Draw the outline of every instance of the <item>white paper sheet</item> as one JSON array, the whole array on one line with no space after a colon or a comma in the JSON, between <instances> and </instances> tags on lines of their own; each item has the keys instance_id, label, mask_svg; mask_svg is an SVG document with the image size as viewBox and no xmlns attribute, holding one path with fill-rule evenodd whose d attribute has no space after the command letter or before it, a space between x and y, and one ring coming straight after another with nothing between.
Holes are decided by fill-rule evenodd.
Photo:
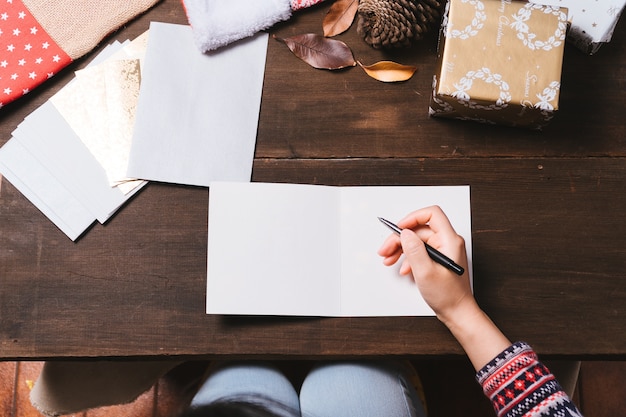
<instances>
[{"instance_id":1,"label":"white paper sheet","mask_svg":"<svg viewBox=\"0 0 626 417\"><path fill-rule=\"evenodd\" d=\"M19 140L23 146L67 188L71 191L73 195L83 203L97 220L102 223L106 222L111 216L133 193L125 194L116 188L110 186L106 173L102 167L54 107L49 100L35 111L29 115L13 134L13 140Z\"/></svg>"},{"instance_id":2,"label":"white paper sheet","mask_svg":"<svg viewBox=\"0 0 626 417\"><path fill-rule=\"evenodd\" d=\"M465 238L471 278L471 220L469 186L447 187L333 187L309 185L217 182L211 185L209 205L208 263L207 272L207 314L327 316L418 316L434 314L424 301L411 278L399 275L397 267L385 267L376 251L390 232L376 217L380 216L396 221L415 209L435 204L440 205L459 234Z\"/></svg>"},{"instance_id":3,"label":"white paper sheet","mask_svg":"<svg viewBox=\"0 0 626 417\"><path fill-rule=\"evenodd\" d=\"M144 183L126 176L134 123L135 113L140 83L141 61L145 53L148 33L146 32L131 42L127 41L116 47L110 47L103 58L91 63L88 67L76 72L76 78L57 93L50 100L58 111L105 170L111 186L117 186L125 195Z\"/></svg>"},{"instance_id":4,"label":"white paper sheet","mask_svg":"<svg viewBox=\"0 0 626 417\"><path fill-rule=\"evenodd\" d=\"M250 181L261 98L268 36L263 33L210 54L203 54L196 48L190 26L186 26L152 22L145 60L128 171L129 177L180 184L207 186L214 180Z\"/></svg>"},{"instance_id":5,"label":"white paper sheet","mask_svg":"<svg viewBox=\"0 0 626 417\"><path fill-rule=\"evenodd\" d=\"M72 240L76 240L95 220L91 212L44 167L16 140L9 140L0 150L0 170L6 178L10 182L41 211L64 233Z\"/></svg>"}]
</instances>

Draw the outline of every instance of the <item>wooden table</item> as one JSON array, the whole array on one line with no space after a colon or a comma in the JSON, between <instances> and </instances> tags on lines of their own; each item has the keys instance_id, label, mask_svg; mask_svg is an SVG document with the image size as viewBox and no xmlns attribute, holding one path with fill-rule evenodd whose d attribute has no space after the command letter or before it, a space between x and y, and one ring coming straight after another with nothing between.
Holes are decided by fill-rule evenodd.
<instances>
[{"instance_id":1,"label":"wooden table","mask_svg":"<svg viewBox=\"0 0 626 417\"><path fill-rule=\"evenodd\" d=\"M253 174L254 181L349 185L471 185L475 289L477 300L510 338L528 340L540 353L557 356L626 358L626 24L620 22L613 39L594 56L587 56L571 46L566 46L559 115L543 132L428 118L428 103L438 41L435 33L408 51L385 53L369 48L353 29L338 37L350 45L357 59L367 64L386 58L418 66L418 72L408 83L384 84L369 78L358 68L335 72L315 70L294 57L282 43L270 39ZM205 312L208 189L152 183L103 226L95 227L74 244L8 182L2 179L0 194L0 354L2 358L123 357L256 357L305 358L392 355L414 356L463 354L458 344L435 318L288 318L208 316ZM0 145L7 141L20 121L73 77L73 72L87 63L97 50L24 98L0 110ZM151 20L186 24L184 12L178 0L167 0L112 35L112 39L132 39L147 29ZM282 37L308 32L319 33L328 4L302 12L270 31Z\"/></svg>"}]
</instances>

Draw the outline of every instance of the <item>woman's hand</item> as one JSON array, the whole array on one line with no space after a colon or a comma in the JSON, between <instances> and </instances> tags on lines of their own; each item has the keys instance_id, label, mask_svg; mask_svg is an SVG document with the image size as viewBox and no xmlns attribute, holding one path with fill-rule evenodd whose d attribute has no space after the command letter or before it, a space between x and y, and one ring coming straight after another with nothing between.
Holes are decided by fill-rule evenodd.
<instances>
[{"instance_id":1,"label":"woman's hand","mask_svg":"<svg viewBox=\"0 0 626 417\"><path fill-rule=\"evenodd\" d=\"M403 253L405 256L399 271L403 274L411 273L424 299L438 317L449 329L466 351L476 370L480 369L490 360L511 344L508 340L477 304L472 292L468 273L466 252L464 239L456 233L443 211L437 205L412 212L396 224L402 229L401 236L394 235L388 236L378 252L387 266L397 263ZM426 251L424 241L465 268L465 274L459 276L431 259Z\"/></svg>"},{"instance_id":2,"label":"woman's hand","mask_svg":"<svg viewBox=\"0 0 626 417\"><path fill-rule=\"evenodd\" d=\"M399 261L401 254L405 255L400 268L400 274L407 274L411 273L424 299L435 312L439 318L445 322L459 308L466 302L474 304L468 273L466 252L464 239L456 233L443 211L437 205L412 212L400 221L397 225L403 230L400 236L394 235L389 236L378 251L386 265L392 265ZM454 273L431 259L426 251L424 242L446 255L464 268L466 272L460 277Z\"/></svg>"}]
</instances>

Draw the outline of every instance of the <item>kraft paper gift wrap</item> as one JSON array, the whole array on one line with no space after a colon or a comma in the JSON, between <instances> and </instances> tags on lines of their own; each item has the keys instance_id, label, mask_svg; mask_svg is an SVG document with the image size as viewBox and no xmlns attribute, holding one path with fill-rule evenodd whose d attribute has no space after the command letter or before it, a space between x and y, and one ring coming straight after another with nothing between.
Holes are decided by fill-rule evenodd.
<instances>
[{"instance_id":1,"label":"kraft paper gift wrap","mask_svg":"<svg viewBox=\"0 0 626 417\"><path fill-rule=\"evenodd\" d=\"M534 128L542 128L558 111L558 104L563 56L568 20L568 9L507 0L452 0L447 3L442 24L439 43L438 70L434 77L430 109L430 116L454 118L496 124Z\"/></svg>"}]
</instances>

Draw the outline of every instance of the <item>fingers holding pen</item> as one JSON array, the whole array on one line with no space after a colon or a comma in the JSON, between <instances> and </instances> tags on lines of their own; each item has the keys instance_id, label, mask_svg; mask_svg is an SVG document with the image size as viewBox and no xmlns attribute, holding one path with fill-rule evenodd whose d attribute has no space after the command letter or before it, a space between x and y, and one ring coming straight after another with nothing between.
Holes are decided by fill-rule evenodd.
<instances>
[{"instance_id":1,"label":"fingers holding pen","mask_svg":"<svg viewBox=\"0 0 626 417\"><path fill-rule=\"evenodd\" d=\"M428 261L422 257L415 255L417 247L421 256L425 251L431 259L459 275L463 274L466 268L457 264L455 260L465 264L464 241L455 231L444 212L437 206L431 206L412 212L400 221L397 226L387 220L378 218L397 234L388 237L379 250L379 255L384 256L383 263L388 266L392 265L400 260L402 253L407 255L403 260L400 269L400 273L407 274L417 265Z\"/></svg>"},{"instance_id":2,"label":"fingers holding pen","mask_svg":"<svg viewBox=\"0 0 626 417\"><path fill-rule=\"evenodd\" d=\"M396 261L402 251L400 236L396 234L391 234L386 239L378 250L378 255L385 257L390 257L394 256ZM400 226L402 229L411 229L423 242L427 242L434 234L428 225L416 225L412 227Z\"/></svg>"},{"instance_id":3,"label":"fingers holding pen","mask_svg":"<svg viewBox=\"0 0 626 417\"><path fill-rule=\"evenodd\" d=\"M398 225L401 229L410 229L424 242L426 242L435 234L426 221L430 218L428 209L423 209L412 213L405 217ZM392 265L396 263L402 254L403 251L400 236L397 234L391 234L385 240L378 251L378 254L384 258L384 265Z\"/></svg>"},{"instance_id":4,"label":"fingers holding pen","mask_svg":"<svg viewBox=\"0 0 626 417\"><path fill-rule=\"evenodd\" d=\"M457 246L460 236L456 233L447 216L439 206L430 206L410 213L397 223L399 227L412 229L422 241L437 249Z\"/></svg>"},{"instance_id":5,"label":"fingers holding pen","mask_svg":"<svg viewBox=\"0 0 626 417\"><path fill-rule=\"evenodd\" d=\"M425 247L423 243L427 236L431 236L433 234L423 227L419 227L415 230L407 229L403 230L401 236L394 234L388 236L378 251L378 254L383 257L383 265L390 266L398 262L403 254L408 255L408 253L418 252L421 254L425 253ZM403 259L399 270L400 274L405 275L410 274L412 269L409 256Z\"/></svg>"},{"instance_id":6,"label":"fingers holding pen","mask_svg":"<svg viewBox=\"0 0 626 417\"><path fill-rule=\"evenodd\" d=\"M407 248L407 243L402 244L402 238L399 236L394 234L389 236L385 241L377 253L383 257L383 265L390 266L396 264L400 259L402 255L407 253L407 251L412 254L414 252L425 251L423 243L421 246L411 242ZM411 264L408 257L405 257L402 261L399 271L400 275L406 275L412 272ZM422 242L416 235L415 233L407 229L402 231L402 234L411 234L413 241L417 241Z\"/></svg>"},{"instance_id":7,"label":"fingers holding pen","mask_svg":"<svg viewBox=\"0 0 626 417\"><path fill-rule=\"evenodd\" d=\"M410 213L397 223L400 228L408 228L417 232L418 228L430 231L433 233L446 232L454 232L454 231L448 218L441 208L437 205L423 208ZM420 236L421 239L426 236Z\"/></svg>"},{"instance_id":8,"label":"fingers holding pen","mask_svg":"<svg viewBox=\"0 0 626 417\"><path fill-rule=\"evenodd\" d=\"M431 265L431 262L427 253L423 241L418 234L408 229L404 229L401 234L400 238L403 252L406 255L400 268L400 272L403 276L412 272L415 279L418 280L417 271L421 270L423 273L426 266Z\"/></svg>"},{"instance_id":9,"label":"fingers holding pen","mask_svg":"<svg viewBox=\"0 0 626 417\"><path fill-rule=\"evenodd\" d=\"M399 259L402 254L402 250L399 236L395 234L390 234L385 240L379 249L378 254L383 257L383 263L388 266L395 264Z\"/></svg>"}]
</instances>

